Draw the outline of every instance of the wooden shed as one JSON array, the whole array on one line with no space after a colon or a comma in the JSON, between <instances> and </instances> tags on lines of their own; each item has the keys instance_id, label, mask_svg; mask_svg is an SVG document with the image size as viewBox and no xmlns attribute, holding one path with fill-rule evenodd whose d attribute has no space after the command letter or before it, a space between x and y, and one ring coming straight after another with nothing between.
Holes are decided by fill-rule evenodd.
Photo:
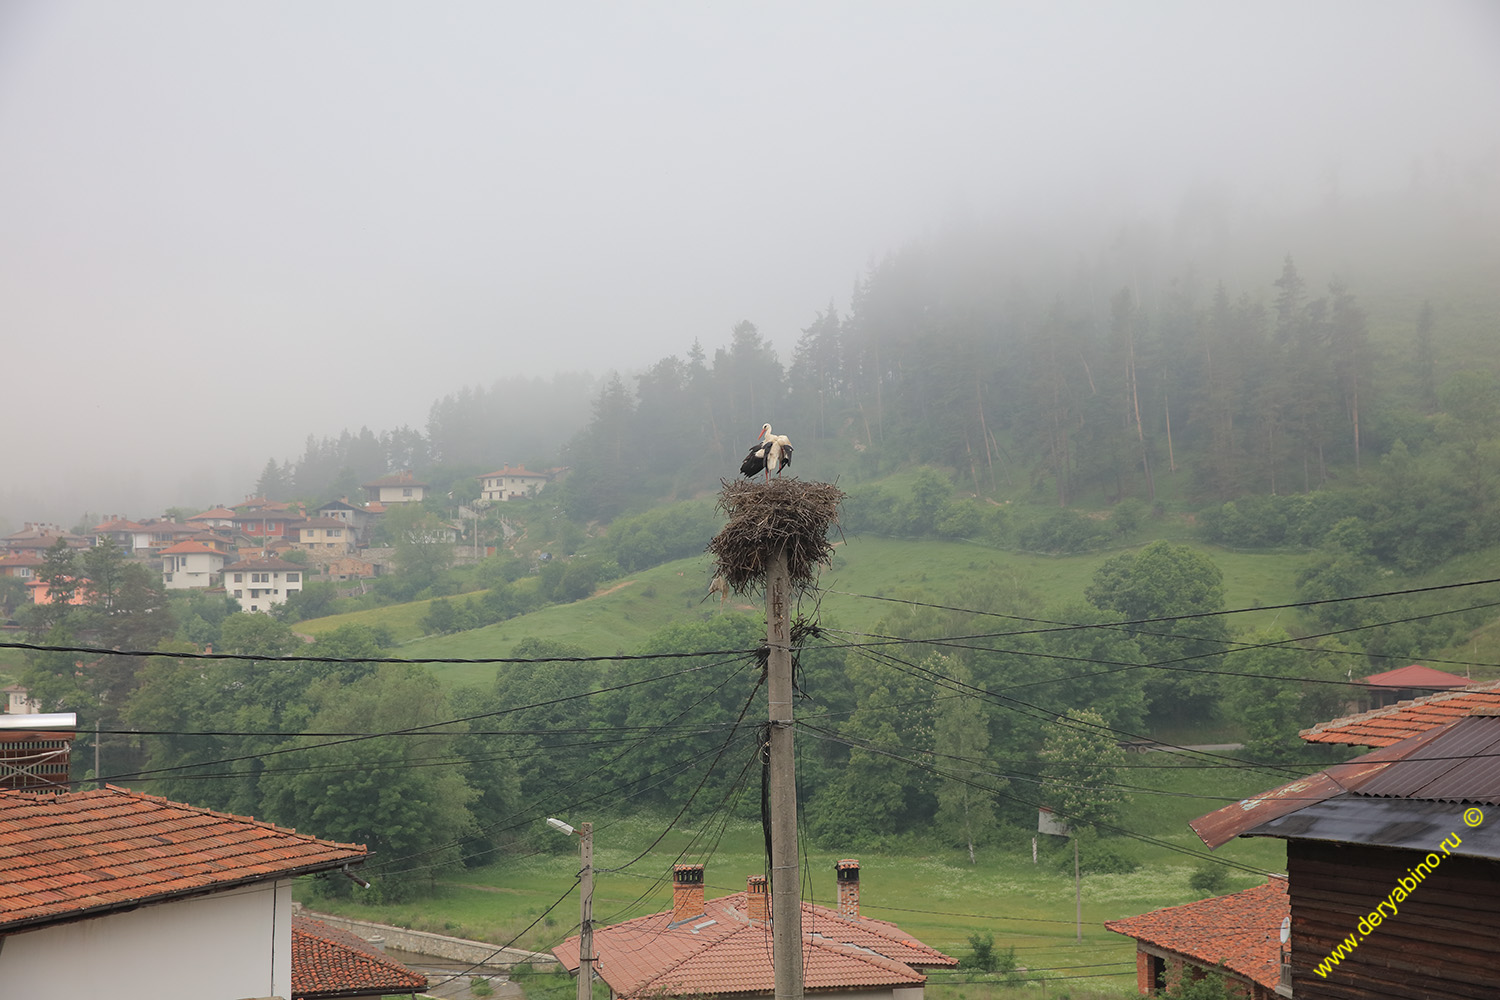
<instances>
[{"instance_id":1,"label":"wooden shed","mask_svg":"<svg viewBox=\"0 0 1500 1000\"><path fill-rule=\"evenodd\" d=\"M1291 996L1340 1000L1477 1000L1496 996L1496 969L1500 967L1500 717L1474 714L1198 818L1191 825L1212 849L1239 835L1286 839L1291 923Z\"/></svg>"}]
</instances>

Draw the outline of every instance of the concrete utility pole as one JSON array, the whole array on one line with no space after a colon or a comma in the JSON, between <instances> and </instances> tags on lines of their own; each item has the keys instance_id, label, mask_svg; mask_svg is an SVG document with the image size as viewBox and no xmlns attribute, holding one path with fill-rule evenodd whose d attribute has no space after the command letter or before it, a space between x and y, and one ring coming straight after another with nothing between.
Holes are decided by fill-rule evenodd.
<instances>
[{"instance_id":1,"label":"concrete utility pole","mask_svg":"<svg viewBox=\"0 0 1500 1000\"><path fill-rule=\"evenodd\" d=\"M580 838L581 850L580 885L580 937L579 966L577 980L577 1000L592 1000L593 965L595 958L593 954L592 913L593 880L592 859L592 822L582 823L576 828L556 818L547 818L547 825L567 835L577 834Z\"/></svg>"},{"instance_id":2,"label":"concrete utility pole","mask_svg":"<svg viewBox=\"0 0 1500 1000\"><path fill-rule=\"evenodd\" d=\"M580 891L581 903L580 960L577 988L577 1000L592 1000L592 986L594 966L592 921L593 883L592 858L592 822L584 822L579 825L578 831L581 843Z\"/></svg>"},{"instance_id":3,"label":"concrete utility pole","mask_svg":"<svg viewBox=\"0 0 1500 1000\"><path fill-rule=\"evenodd\" d=\"M766 581L766 607L768 656L769 744L769 807L770 811L773 962L776 1000L803 1000L804 992L795 779L793 755L792 703L793 689L790 643L790 602L791 584L785 550L776 552L769 564Z\"/></svg>"}]
</instances>

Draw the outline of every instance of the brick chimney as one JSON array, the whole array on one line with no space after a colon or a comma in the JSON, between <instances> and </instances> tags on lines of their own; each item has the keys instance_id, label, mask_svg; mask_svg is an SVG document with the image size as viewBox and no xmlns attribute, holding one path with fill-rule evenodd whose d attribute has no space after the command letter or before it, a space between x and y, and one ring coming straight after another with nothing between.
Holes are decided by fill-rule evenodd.
<instances>
[{"instance_id":1,"label":"brick chimney","mask_svg":"<svg viewBox=\"0 0 1500 1000\"><path fill-rule=\"evenodd\" d=\"M840 915L855 918L859 918L859 863L857 859L844 859L836 862L836 876L838 892L838 903L837 910Z\"/></svg>"},{"instance_id":2,"label":"brick chimney","mask_svg":"<svg viewBox=\"0 0 1500 1000\"><path fill-rule=\"evenodd\" d=\"M748 876L747 881L747 915L750 920L765 922L770 920L768 889L767 879L763 876Z\"/></svg>"},{"instance_id":3,"label":"brick chimney","mask_svg":"<svg viewBox=\"0 0 1500 1000\"><path fill-rule=\"evenodd\" d=\"M671 926L701 917L705 914L704 899L704 869L702 864L673 865L673 906Z\"/></svg>"}]
</instances>

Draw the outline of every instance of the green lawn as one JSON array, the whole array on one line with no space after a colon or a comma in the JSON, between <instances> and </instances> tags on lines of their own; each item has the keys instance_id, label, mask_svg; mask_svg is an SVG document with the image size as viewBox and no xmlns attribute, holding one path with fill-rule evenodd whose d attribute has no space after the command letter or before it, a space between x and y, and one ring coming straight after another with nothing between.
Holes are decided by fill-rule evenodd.
<instances>
[{"instance_id":1,"label":"green lawn","mask_svg":"<svg viewBox=\"0 0 1500 1000\"><path fill-rule=\"evenodd\" d=\"M965 853L912 842L901 850L864 850L804 844L803 897L831 906L835 900L834 864L840 857L857 856L862 865L861 908L866 915L894 921L923 941L959 958L970 953L969 936L993 934L998 951L1014 946L1020 963L1033 970L1116 963L1073 973L1118 973L1111 978L1052 983L1049 997L1069 988L1075 997L1131 994L1134 981L1134 942L1103 929L1103 921L1202 898L1187 885L1196 861L1162 847L1126 841L1143 866L1132 874L1086 876L1082 882L1083 944L1076 944L1072 871L1058 871L1055 857L1072 855L1062 841L1033 866L1030 831L1010 830L998 843L980 849L977 865L969 866ZM578 900L571 892L577 869L576 843L538 825L531 837L545 852L441 877L431 898L384 908L303 898L311 907L502 944L519 935L518 945L544 952L577 930ZM760 827L753 822L733 822L726 828L690 817L640 860L634 860L670 824L670 816L639 816L595 822L595 867L602 870L596 879L595 919L606 925L670 906L669 866L678 860L706 863L706 891L710 898L744 890L746 875L765 873ZM1125 827L1200 853L1205 850L1185 822L1236 798L1280 784L1280 779L1242 770L1149 767L1130 768L1128 783L1159 792L1137 792L1122 823ZM1284 852L1280 840L1236 840L1213 854L1267 870L1284 871ZM935 983L939 998L954 1000L973 987ZM1257 875L1232 872L1228 892L1259 883Z\"/></svg>"}]
</instances>

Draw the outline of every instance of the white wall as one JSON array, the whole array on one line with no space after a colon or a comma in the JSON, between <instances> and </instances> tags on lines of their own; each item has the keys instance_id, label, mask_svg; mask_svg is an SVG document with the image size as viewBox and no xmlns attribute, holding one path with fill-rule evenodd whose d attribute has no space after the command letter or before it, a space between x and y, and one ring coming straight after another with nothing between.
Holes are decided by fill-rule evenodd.
<instances>
[{"instance_id":1,"label":"white wall","mask_svg":"<svg viewBox=\"0 0 1500 1000\"><path fill-rule=\"evenodd\" d=\"M291 888L287 880L147 907L137 910L0 937L0 995L7 997L109 997L113 1000L241 1000L248 997L290 997L291 985Z\"/></svg>"}]
</instances>

